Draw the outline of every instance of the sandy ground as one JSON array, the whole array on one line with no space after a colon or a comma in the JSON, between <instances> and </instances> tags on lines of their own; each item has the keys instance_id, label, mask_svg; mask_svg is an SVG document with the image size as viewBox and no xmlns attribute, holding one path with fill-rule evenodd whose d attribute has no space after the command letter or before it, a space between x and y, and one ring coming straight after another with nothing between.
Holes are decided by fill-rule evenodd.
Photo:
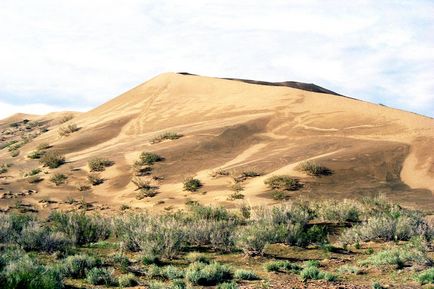
<instances>
[{"instance_id":1,"label":"sandy ground","mask_svg":"<svg viewBox=\"0 0 434 289\"><path fill-rule=\"evenodd\" d=\"M12 158L6 149L0 151L0 163L13 163L7 174L1 175L0 194L32 189L38 192L22 199L33 204L40 210L44 206L50 209L63 208L62 202L68 198L83 199L101 206L118 207L123 204L135 207L156 210L182 208L188 200L195 200L204 204L219 204L232 207L244 204L263 205L275 203L263 181L271 175L287 174L300 179L304 186L301 190L289 194L290 200L302 196L313 198L347 198L382 194L404 205L434 211L434 120L423 116L337 95L313 92L287 87L251 84L239 81L170 73L158 76L98 107L86 113L74 114L74 118L61 125L58 120L67 113L56 113L44 116L17 115L0 122L0 129L4 131L10 123L25 118L47 122L49 130L21 148L19 156ZM131 182L133 175L133 165L142 151L156 152L164 157L164 161L153 165L153 176L159 176L151 182L159 188L156 197L137 200L135 186ZM53 170L45 169L44 180L37 184L28 184L23 178L23 173L40 165L38 161L26 157L39 143L48 142L53 148L66 156L67 164ZM95 156L111 159L116 163L100 174L106 182L85 192L76 191L77 184L85 183L88 172L87 161ZM217 169L225 169L236 175L246 170L256 170L263 175L243 181L245 200L229 200L233 179L229 176L214 178L209 175ZM306 160L312 160L333 170L333 175L319 178L309 176L296 170L297 165ZM199 191L194 193L183 191L183 179L194 176L200 178L204 185ZM151 138L168 131L183 134L181 139L150 144ZM58 126L75 123L81 129L67 137L59 137ZM47 180L56 171L68 175L67 185L56 186ZM0 206L7 209L15 200L0 199ZM50 205L37 203L45 197L58 202Z\"/></svg>"}]
</instances>

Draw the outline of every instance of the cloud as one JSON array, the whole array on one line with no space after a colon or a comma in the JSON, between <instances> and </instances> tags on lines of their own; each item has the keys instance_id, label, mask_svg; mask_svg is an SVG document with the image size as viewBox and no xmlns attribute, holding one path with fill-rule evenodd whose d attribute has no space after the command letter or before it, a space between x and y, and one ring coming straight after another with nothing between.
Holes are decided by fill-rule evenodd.
<instances>
[{"instance_id":1,"label":"cloud","mask_svg":"<svg viewBox=\"0 0 434 289\"><path fill-rule=\"evenodd\" d=\"M434 40L431 34L434 29L434 1L385 1L359 0L353 1L321 0L260 2L241 0L236 2L225 0L155 1L126 0L121 3L113 0L80 0L59 2L54 0L24 1L4 0L0 2L0 87L1 115L5 115L4 103L20 109L23 104L37 103L60 109L67 107L82 110L102 103L161 72L172 71L184 71L213 76L250 78L273 81L296 80L316 83L343 94L429 115L434 117Z\"/></svg>"}]
</instances>

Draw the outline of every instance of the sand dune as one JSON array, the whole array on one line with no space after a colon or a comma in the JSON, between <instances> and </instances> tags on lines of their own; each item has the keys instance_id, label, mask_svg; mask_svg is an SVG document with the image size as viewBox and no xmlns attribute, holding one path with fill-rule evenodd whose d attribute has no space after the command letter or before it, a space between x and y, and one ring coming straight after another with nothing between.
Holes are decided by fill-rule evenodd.
<instances>
[{"instance_id":1,"label":"sand dune","mask_svg":"<svg viewBox=\"0 0 434 289\"><path fill-rule=\"evenodd\" d=\"M0 150L1 162L13 162L6 185L2 185L0 191L16 191L28 188L38 189L38 195L26 198L30 203L48 197L61 201L69 196L80 197L103 204L120 204L157 209L181 208L190 199L206 204L220 204L230 207L246 202L255 205L275 203L263 182L266 177L279 174L287 174L299 178L304 185L302 189L290 194L290 199L302 196L313 198L328 198L357 197L381 193L402 204L430 210L434 209L434 120L420 115L341 96L326 90L319 92L309 91L281 85L269 85L259 82L222 79L174 73L164 73L88 112L79 114L65 124L75 123L81 129L67 137L59 137L57 130L60 125L56 121L62 114L45 116L44 121L51 121L48 131L22 147L19 157L11 158L6 150ZM22 179L22 172L39 165L38 161L29 159L25 156L42 142L49 142L53 149L65 154L68 163L57 169L49 171L45 181L32 185L12 181ZM155 182L159 187L156 197L137 200L134 186L130 181L133 176L133 165L142 151L156 152L166 159L155 165L153 175L162 178ZM74 185L86 181L87 161L94 157L106 157L116 163L101 174L107 181L86 193L78 192ZM232 179L228 176L213 178L209 174L220 167L236 175L245 170L254 170L262 173L262 177L247 179L244 183L244 200L230 201ZM315 178L293 169L300 163L311 159L333 170L332 176ZM197 176L205 184L199 193L183 192L182 181L188 176ZM180 139L151 144L150 139L166 131L176 132L184 136ZM69 175L68 184L57 187L48 182L48 176L59 171ZM16 116L0 122L0 128L5 129L8 123L28 116ZM6 206L10 201L0 200ZM81 171L70 171L77 167Z\"/></svg>"}]
</instances>

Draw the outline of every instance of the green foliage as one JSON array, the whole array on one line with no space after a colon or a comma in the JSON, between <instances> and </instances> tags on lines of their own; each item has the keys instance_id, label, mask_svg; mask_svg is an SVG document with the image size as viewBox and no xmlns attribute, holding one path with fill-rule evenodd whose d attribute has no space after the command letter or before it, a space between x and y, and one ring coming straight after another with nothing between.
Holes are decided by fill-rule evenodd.
<instances>
[{"instance_id":1,"label":"green foliage","mask_svg":"<svg viewBox=\"0 0 434 289\"><path fill-rule=\"evenodd\" d=\"M236 282L232 281L233 282L225 282L221 284L220 284L215 288L218 289L238 289L239 287Z\"/></svg>"},{"instance_id":2,"label":"green foliage","mask_svg":"<svg viewBox=\"0 0 434 289\"><path fill-rule=\"evenodd\" d=\"M43 156L45 155L46 151L37 150L30 152L27 156L28 158L33 159L39 159Z\"/></svg>"},{"instance_id":3,"label":"green foliage","mask_svg":"<svg viewBox=\"0 0 434 289\"><path fill-rule=\"evenodd\" d=\"M229 267L225 265L215 262L208 264L198 262L190 264L186 271L186 279L194 285L199 285L206 286L218 284L223 282L232 278L232 273Z\"/></svg>"},{"instance_id":4,"label":"green foliage","mask_svg":"<svg viewBox=\"0 0 434 289\"><path fill-rule=\"evenodd\" d=\"M118 281L114 278L113 271L106 268L96 268L96 267L91 269L87 272L86 277L87 282L88 282L93 285L97 285L116 286Z\"/></svg>"},{"instance_id":5,"label":"green foliage","mask_svg":"<svg viewBox=\"0 0 434 289\"><path fill-rule=\"evenodd\" d=\"M165 278L171 280L180 279L184 278L185 273L184 270L183 270L171 265L164 267L161 271L161 275Z\"/></svg>"},{"instance_id":6,"label":"green foliage","mask_svg":"<svg viewBox=\"0 0 434 289\"><path fill-rule=\"evenodd\" d=\"M0 167L0 174L6 173L8 170L8 168L9 166L5 164L1 164Z\"/></svg>"},{"instance_id":7,"label":"green foliage","mask_svg":"<svg viewBox=\"0 0 434 289\"><path fill-rule=\"evenodd\" d=\"M55 173L50 179L50 181L54 183L57 187L58 186L65 183L68 178L65 174L59 173Z\"/></svg>"},{"instance_id":8,"label":"green foliage","mask_svg":"<svg viewBox=\"0 0 434 289\"><path fill-rule=\"evenodd\" d=\"M186 178L183 183L184 187L184 190L188 191L193 192L197 191L202 185L201 181L198 179L193 178L189 177L190 178Z\"/></svg>"},{"instance_id":9,"label":"green foliage","mask_svg":"<svg viewBox=\"0 0 434 289\"><path fill-rule=\"evenodd\" d=\"M84 278L89 270L93 268L101 265L101 261L94 257L83 254L79 254L81 255L76 255L67 257L63 262L63 273L65 276L77 279Z\"/></svg>"},{"instance_id":10,"label":"green foliage","mask_svg":"<svg viewBox=\"0 0 434 289\"><path fill-rule=\"evenodd\" d=\"M362 271L360 267L349 265L343 265L337 269L337 272L341 274L350 274L357 275L362 274Z\"/></svg>"},{"instance_id":11,"label":"green foliage","mask_svg":"<svg viewBox=\"0 0 434 289\"><path fill-rule=\"evenodd\" d=\"M41 164L50 168L53 169L58 167L65 163L65 157L58 153L53 151L49 151L43 155L40 160Z\"/></svg>"},{"instance_id":12,"label":"green foliage","mask_svg":"<svg viewBox=\"0 0 434 289\"><path fill-rule=\"evenodd\" d=\"M301 269L298 265L290 262L286 260L282 261L283 260L280 260L276 261L272 261L268 262L264 265L264 269L269 272L280 272L278 271L291 272L298 273Z\"/></svg>"},{"instance_id":13,"label":"green foliage","mask_svg":"<svg viewBox=\"0 0 434 289\"><path fill-rule=\"evenodd\" d=\"M239 269L234 272L234 278L240 280L257 280L261 279L259 277L254 271L242 269Z\"/></svg>"},{"instance_id":14,"label":"green foliage","mask_svg":"<svg viewBox=\"0 0 434 289\"><path fill-rule=\"evenodd\" d=\"M118 285L121 287L132 287L138 285L138 283L137 279L135 275L131 273L129 273L127 274L121 275L118 279Z\"/></svg>"},{"instance_id":15,"label":"green foliage","mask_svg":"<svg viewBox=\"0 0 434 289\"><path fill-rule=\"evenodd\" d=\"M143 180L139 178L135 177L137 178L132 179L132 181L136 186L139 191L136 196L137 199L142 199L146 197L154 197L156 194L157 196L157 191L158 187L151 185L151 182L148 180Z\"/></svg>"},{"instance_id":16,"label":"green foliage","mask_svg":"<svg viewBox=\"0 0 434 289\"><path fill-rule=\"evenodd\" d=\"M4 269L3 274L4 280L4 284L2 284L2 288L7 289L18 289L22 288L31 289L57 289L63 287L62 277L59 270L55 268L38 264L26 255L15 261L10 262Z\"/></svg>"},{"instance_id":17,"label":"green foliage","mask_svg":"<svg viewBox=\"0 0 434 289\"><path fill-rule=\"evenodd\" d=\"M306 161L306 162L301 163L299 167L300 170L312 176L317 176L315 177L321 176L325 176L330 175L334 172L328 168L324 166L322 166L314 162L310 161Z\"/></svg>"},{"instance_id":18,"label":"green foliage","mask_svg":"<svg viewBox=\"0 0 434 289\"><path fill-rule=\"evenodd\" d=\"M426 284L434 284L434 268L430 268L416 275L415 277L418 282L423 285Z\"/></svg>"},{"instance_id":19,"label":"green foliage","mask_svg":"<svg viewBox=\"0 0 434 289\"><path fill-rule=\"evenodd\" d=\"M42 251L51 253L54 252L60 252L65 253L71 250L72 243L70 239L62 233L58 232L50 232L49 228L40 224L36 222L32 222L25 225L22 229L18 238L16 238L16 242L26 251Z\"/></svg>"},{"instance_id":20,"label":"green foliage","mask_svg":"<svg viewBox=\"0 0 434 289\"><path fill-rule=\"evenodd\" d=\"M201 253L196 252L192 252L187 255L186 258L190 263L198 262L206 264L208 264L210 263L210 259L205 255Z\"/></svg>"},{"instance_id":21,"label":"green foliage","mask_svg":"<svg viewBox=\"0 0 434 289\"><path fill-rule=\"evenodd\" d=\"M287 199L288 197L285 192L277 190L273 190L271 193L272 198L277 201L279 201Z\"/></svg>"},{"instance_id":22,"label":"green foliage","mask_svg":"<svg viewBox=\"0 0 434 289\"><path fill-rule=\"evenodd\" d=\"M362 214L362 209L360 204L354 201L348 200L338 201L332 200L334 201L325 201L318 204L316 210L318 218L322 221L337 222L359 222Z\"/></svg>"},{"instance_id":23,"label":"green foliage","mask_svg":"<svg viewBox=\"0 0 434 289\"><path fill-rule=\"evenodd\" d=\"M265 247L270 244L276 243L280 243L284 242L287 234L286 226L282 224L279 225L261 222L257 222L240 228L236 237L236 246L242 250L246 254L252 256L259 255L263 255Z\"/></svg>"},{"instance_id":24,"label":"green foliage","mask_svg":"<svg viewBox=\"0 0 434 289\"><path fill-rule=\"evenodd\" d=\"M104 171L106 167L109 167L113 165L114 163L113 161L106 159L98 158L94 158L88 161L88 166L91 172L99 172Z\"/></svg>"},{"instance_id":25,"label":"green foliage","mask_svg":"<svg viewBox=\"0 0 434 289\"><path fill-rule=\"evenodd\" d=\"M137 160L136 165L152 165L156 162L158 162L163 161L163 157L160 156L160 155L150 152L142 152L140 156L138 162Z\"/></svg>"},{"instance_id":26,"label":"green foliage","mask_svg":"<svg viewBox=\"0 0 434 289\"><path fill-rule=\"evenodd\" d=\"M231 219L232 216L231 216L226 208L220 206L220 207L205 206L197 204L194 204L189 207L191 211L193 219L198 220L214 220L218 221L227 220Z\"/></svg>"},{"instance_id":27,"label":"green foliage","mask_svg":"<svg viewBox=\"0 0 434 289\"><path fill-rule=\"evenodd\" d=\"M38 175L38 174L42 172L43 171L39 168L34 168L36 169L33 169L30 171L24 174L25 177Z\"/></svg>"},{"instance_id":28,"label":"green foliage","mask_svg":"<svg viewBox=\"0 0 434 289\"><path fill-rule=\"evenodd\" d=\"M107 239L110 235L110 225L107 220L99 216L87 216L83 213L64 213L55 211L48 217L52 224L53 229L64 233L72 239L75 244L82 245Z\"/></svg>"},{"instance_id":29,"label":"green foliage","mask_svg":"<svg viewBox=\"0 0 434 289\"><path fill-rule=\"evenodd\" d=\"M180 138L184 135L173 132L165 132L153 138L150 142L153 144L161 142L165 140L175 140Z\"/></svg>"},{"instance_id":30,"label":"green foliage","mask_svg":"<svg viewBox=\"0 0 434 289\"><path fill-rule=\"evenodd\" d=\"M311 266L307 266L301 271L300 272L300 277L303 281L310 280L317 280L321 279L332 282L336 281L337 277L331 273L325 272L320 271L317 267Z\"/></svg>"},{"instance_id":31,"label":"green foliage","mask_svg":"<svg viewBox=\"0 0 434 289\"><path fill-rule=\"evenodd\" d=\"M278 176L273 176L265 180L264 182L269 188L273 190L284 191L292 191L297 190L301 188L301 184L300 184L298 179L295 179L285 175L280 175Z\"/></svg>"}]
</instances>

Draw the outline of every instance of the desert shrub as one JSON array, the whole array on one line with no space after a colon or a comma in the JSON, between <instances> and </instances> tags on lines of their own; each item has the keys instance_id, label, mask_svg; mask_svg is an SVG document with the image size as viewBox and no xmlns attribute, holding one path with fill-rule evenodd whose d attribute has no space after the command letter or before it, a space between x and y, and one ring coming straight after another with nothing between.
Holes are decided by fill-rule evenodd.
<instances>
[{"instance_id":1,"label":"desert shrub","mask_svg":"<svg viewBox=\"0 0 434 289\"><path fill-rule=\"evenodd\" d=\"M132 179L133 184L134 183L139 191L136 196L137 199L142 199L146 197L154 197L156 194L157 196L157 191L158 187L154 186L152 186L150 181L148 180L143 180L139 178L136 178Z\"/></svg>"},{"instance_id":2,"label":"desert shrub","mask_svg":"<svg viewBox=\"0 0 434 289\"><path fill-rule=\"evenodd\" d=\"M189 177L190 178L186 178L183 183L184 187L184 190L188 191L193 192L197 191L202 185L201 181L198 179L193 178Z\"/></svg>"},{"instance_id":3,"label":"desert shrub","mask_svg":"<svg viewBox=\"0 0 434 289\"><path fill-rule=\"evenodd\" d=\"M40 150L36 150L31 152L27 155L28 158L33 159L39 159L47 152L45 151Z\"/></svg>"},{"instance_id":4,"label":"desert shrub","mask_svg":"<svg viewBox=\"0 0 434 289\"><path fill-rule=\"evenodd\" d=\"M239 269L234 272L234 278L240 280L257 280L261 279L259 277L254 271L242 269Z\"/></svg>"},{"instance_id":5,"label":"desert shrub","mask_svg":"<svg viewBox=\"0 0 434 289\"><path fill-rule=\"evenodd\" d=\"M181 269L177 267L170 265L165 267L161 269L161 275L165 278L171 280L180 279L184 278L185 273L184 270Z\"/></svg>"},{"instance_id":6,"label":"desert shrub","mask_svg":"<svg viewBox=\"0 0 434 289\"><path fill-rule=\"evenodd\" d=\"M24 174L25 177L32 176L34 176L42 172L43 171L39 168L35 168Z\"/></svg>"},{"instance_id":7,"label":"desert shrub","mask_svg":"<svg viewBox=\"0 0 434 289\"><path fill-rule=\"evenodd\" d=\"M322 202L317 206L316 211L318 218L323 221L338 222L359 222L362 214L362 209L360 205L354 201L346 200L342 201L326 201Z\"/></svg>"},{"instance_id":8,"label":"desert shrub","mask_svg":"<svg viewBox=\"0 0 434 289\"><path fill-rule=\"evenodd\" d=\"M153 280L148 283L148 288L151 289L164 289L168 288L167 284L163 282L159 281L158 281Z\"/></svg>"},{"instance_id":9,"label":"desert shrub","mask_svg":"<svg viewBox=\"0 0 434 289\"><path fill-rule=\"evenodd\" d=\"M280 243L284 242L287 234L286 226L282 224L278 225L268 223L264 222L257 222L246 226L240 227L237 233L236 238L236 244L237 248L241 249L245 254L253 256L256 255L263 255L265 247L270 244L276 243Z\"/></svg>"},{"instance_id":10,"label":"desert shrub","mask_svg":"<svg viewBox=\"0 0 434 289\"><path fill-rule=\"evenodd\" d=\"M314 162L310 161L306 161L306 162L301 163L299 167L300 170L312 176L324 176L331 175L332 173L332 171L328 168L324 166L322 166Z\"/></svg>"},{"instance_id":11,"label":"desert shrub","mask_svg":"<svg viewBox=\"0 0 434 289\"><path fill-rule=\"evenodd\" d=\"M129 274L126 274L119 276L118 281L119 286L122 287L132 287L138 285L138 283L137 279L135 275L131 273L127 273Z\"/></svg>"},{"instance_id":12,"label":"desert shrub","mask_svg":"<svg viewBox=\"0 0 434 289\"><path fill-rule=\"evenodd\" d=\"M220 169L215 170L210 173L210 176L214 178L221 176L229 176L229 171L219 168Z\"/></svg>"},{"instance_id":13,"label":"desert shrub","mask_svg":"<svg viewBox=\"0 0 434 289\"><path fill-rule=\"evenodd\" d=\"M94 173L87 175L87 178L90 184L94 186L102 184L104 181L104 179L99 176L101 175Z\"/></svg>"},{"instance_id":14,"label":"desert shrub","mask_svg":"<svg viewBox=\"0 0 434 289\"><path fill-rule=\"evenodd\" d=\"M232 217L226 208L220 206L216 207L210 206L205 206L198 204L194 204L189 207L189 208L192 214L192 218L195 220L214 220L218 221L227 220L231 219Z\"/></svg>"},{"instance_id":15,"label":"desert shrub","mask_svg":"<svg viewBox=\"0 0 434 289\"><path fill-rule=\"evenodd\" d=\"M360 265L364 266L368 266L370 265L375 266L390 265L394 266L399 269L410 263L413 264L426 265L432 264L432 260L427 256L425 244L419 239L416 239L411 242L400 248L396 248L388 249L384 250L370 256L364 260L360 261Z\"/></svg>"},{"instance_id":16,"label":"desert shrub","mask_svg":"<svg viewBox=\"0 0 434 289\"><path fill-rule=\"evenodd\" d=\"M161 261L159 257L155 255L145 254L147 255L142 256L142 263L145 265L157 265L157 266L161 264Z\"/></svg>"},{"instance_id":17,"label":"desert shrub","mask_svg":"<svg viewBox=\"0 0 434 289\"><path fill-rule=\"evenodd\" d=\"M188 244L195 246L199 246L208 247L216 251L223 252L228 252L234 250L234 232L236 229L236 222L232 221L201 219L203 220L198 220L191 223L186 228L186 233Z\"/></svg>"},{"instance_id":18,"label":"desert shrub","mask_svg":"<svg viewBox=\"0 0 434 289\"><path fill-rule=\"evenodd\" d=\"M205 255L201 253L196 252L192 252L185 256L186 260L187 260L191 263L198 262L208 264L210 263L210 259Z\"/></svg>"},{"instance_id":19,"label":"desert shrub","mask_svg":"<svg viewBox=\"0 0 434 289\"><path fill-rule=\"evenodd\" d=\"M42 251L51 253L52 252L67 252L71 250L72 242L64 234L57 232L50 232L48 228L41 225L35 222L31 222L24 227L23 228L17 241L22 248L27 251Z\"/></svg>"},{"instance_id":20,"label":"desert shrub","mask_svg":"<svg viewBox=\"0 0 434 289\"><path fill-rule=\"evenodd\" d=\"M35 148L39 151L45 150L51 147L49 143L44 142L42 143L41 143Z\"/></svg>"},{"instance_id":21,"label":"desert shrub","mask_svg":"<svg viewBox=\"0 0 434 289\"><path fill-rule=\"evenodd\" d=\"M94 158L88 161L88 166L91 172L99 172L104 171L106 167L109 167L113 165L114 163L113 161L106 159L98 158Z\"/></svg>"},{"instance_id":22,"label":"desert shrub","mask_svg":"<svg viewBox=\"0 0 434 289\"><path fill-rule=\"evenodd\" d=\"M194 285L199 285L206 286L218 284L223 282L232 278L232 273L230 269L227 265L223 265L219 263L215 262L208 264L200 263L196 262L189 265L186 271L186 279Z\"/></svg>"},{"instance_id":23,"label":"desert shrub","mask_svg":"<svg viewBox=\"0 0 434 289\"><path fill-rule=\"evenodd\" d=\"M139 164L135 164L134 167L135 175L138 176L146 176L151 174L153 169L152 166L143 166Z\"/></svg>"},{"instance_id":24,"label":"desert shrub","mask_svg":"<svg viewBox=\"0 0 434 289\"><path fill-rule=\"evenodd\" d=\"M217 285L216 289L238 289L239 287L236 282L232 281L230 282L225 282Z\"/></svg>"},{"instance_id":25,"label":"desert shrub","mask_svg":"<svg viewBox=\"0 0 434 289\"><path fill-rule=\"evenodd\" d=\"M86 272L93 268L101 265L101 261L91 256L83 254L78 255L70 256L66 258L63 262L62 267L63 274L68 277L79 279L86 277Z\"/></svg>"},{"instance_id":26,"label":"desert shrub","mask_svg":"<svg viewBox=\"0 0 434 289\"><path fill-rule=\"evenodd\" d=\"M67 113L69 114L65 114L59 121L60 124L64 123L74 118L74 115L71 113Z\"/></svg>"},{"instance_id":27,"label":"desert shrub","mask_svg":"<svg viewBox=\"0 0 434 289\"><path fill-rule=\"evenodd\" d=\"M59 136L64 137L64 136L66 137L70 135L70 134L75 132L79 130L78 126L75 124L67 124L69 125L59 127L58 130L58 132Z\"/></svg>"},{"instance_id":28,"label":"desert shrub","mask_svg":"<svg viewBox=\"0 0 434 289\"><path fill-rule=\"evenodd\" d=\"M10 153L11 157L17 157L20 153L20 151L18 150L12 150Z\"/></svg>"},{"instance_id":29,"label":"desert shrub","mask_svg":"<svg viewBox=\"0 0 434 289\"><path fill-rule=\"evenodd\" d=\"M155 162L159 162L163 160L163 156L162 158L160 155L150 152L142 152L140 156L138 162L137 160L136 165L153 165Z\"/></svg>"},{"instance_id":30,"label":"desert shrub","mask_svg":"<svg viewBox=\"0 0 434 289\"><path fill-rule=\"evenodd\" d=\"M284 200L288 198L288 197L285 192L277 190L273 190L271 193L272 198L277 201L280 200Z\"/></svg>"},{"instance_id":31,"label":"desert shrub","mask_svg":"<svg viewBox=\"0 0 434 289\"><path fill-rule=\"evenodd\" d=\"M184 135L174 132L165 132L153 138L152 138L150 142L153 144L161 142L165 140L175 140L180 138Z\"/></svg>"},{"instance_id":32,"label":"desert shrub","mask_svg":"<svg viewBox=\"0 0 434 289\"><path fill-rule=\"evenodd\" d=\"M19 150L26 142L22 141L20 142L16 142L8 146L8 151L11 152Z\"/></svg>"},{"instance_id":33,"label":"desert shrub","mask_svg":"<svg viewBox=\"0 0 434 289\"><path fill-rule=\"evenodd\" d=\"M60 166L65 163L65 157L58 153L53 151L49 151L43 155L40 160L41 164L43 164L43 166L46 166L52 169L56 168Z\"/></svg>"},{"instance_id":34,"label":"desert shrub","mask_svg":"<svg viewBox=\"0 0 434 289\"><path fill-rule=\"evenodd\" d=\"M55 173L50 179L50 181L54 183L57 187L58 186L65 183L68 178L65 174L59 173Z\"/></svg>"},{"instance_id":35,"label":"desert shrub","mask_svg":"<svg viewBox=\"0 0 434 289\"><path fill-rule=\"evenodd\" d=\"M0 145L0 149L8 148L9 147L14 144L18 142L18 140L12 140L5 143L3 143Z\"/></svg>"},{"instance_id":36,"label":"desert shrub","mask_svg":"<svg viewBox=\"0 0 434 289\"><path fill-rule=\"evenodd\" d=\"M348 244L363 241L370 241L381 240L385 241L396 240L408 240L414 236L422 236L427 239L431 239L433 230L424 219L422 214L416 211L410 211L397 208L393 208L386 212L375 214L364 223L351 228L345 231L340 238L341 242Z\"/></svg>"},{"instance_id":37,"label":"desert shrub","mask_svg":"<svg viewBox=\"0 0 434 289\"><path fill-rule=\"evenodd\" d=\"M421 285L428 284L434 284L434 268L430 268L416 275L415 278Z\"/></svg>"},{"instance_id":38,"label":"desert shrub","mask_svg":"<svg viewBox=\"0 0 434 289\"><path fill-rule=\"evenodd\" d=\"M310 280L317 280L322 279L328 281L334 281L338 278L336 276L330 273L321 271L316 267L312 266L308 266L301 270L300 273L300 277L303 281Z\"/></svg>"},{"instance_id":39,"label":"desert shrub","mask_svg":"<svg viewBox=\"0 0 434 289\"><path fill-rule=\"evenodd\" d=\"M244 190L244 188L242 184L238 182L234 183L231 187L231 191L232 190L238 193Z\"/></svg>"},{"instance_id":40,"label":"desert shrub","mask_svg":"<svg viewBox=\"0 0 434 289\"><path fill-rule=\"evenodd\" d=\"M64 233L72 239L75 244L82 245L107 239L110 235L110 225L108 221L99 216L87 216L83 213L68 213L68 214L55 211L49 215L49 219L51 222L53 229Z\"/></svg>"},{"instance_id":41,"label":"desert shrub","mask_svg":"<svg viewBox=\"0 0 434 289\"><path fill-rule=\"evenodd\" d=\"M362 274L362 269L360 267L349 265L343 265L337 269L337 272L341 274L350 274L357 275Z\"/></svg>"},{"instance_id":42,"label":"desert shrub","mask_svg":"<svg viewBox=\"0 0 434 289\"><path fill-rule=\"evenodd\" d=\"M279 260L277 261L271 261L264 264L264 269L269 272L277 272L281 271L288 272L298 273L301 269L298 265L290 262L286 260L282 261L283 260Z\"/></svg>"},{"instance_id":43,"label":"desert shrub","mask_svg":"<svg viewBox=\"0 0 434 289\"><path fill-rule=\"evenodd\" d=\"M35 176L31 176L26 178L27 182L31 184L35 184L40 182L44 179L38 175L33 175Z\"/></svg>"},{"instance_id":44,"label":"desert shrub","mask_svg":"<svg viewBox=\"0 0 434 289\"><path fill-rule=\"evenodd\" d=\"M87 184L78 183L76 186L76 188L77 190L82 192L85 191L91 190L91 187Z\"/></svg>"},{"instance_id":45,"label":"desert shrub","mask_svg":"<svg viewBox=\"0 0 434 289\"><path fill-rule=\"evenodd\" d=\"M297 190L301 188L301 184L300 184L298 179L295 179L285 175L280 175L278 176L273 176L265 180L264 182L270 189L275 190L288 191L292 191Z\"/></svg>"},{"instance_id":46,"label":"desert shrub","mask_svg":"<svg viewBox=\"0 0 434 289\"><path fill-rule=\"evenodd\" d=\"M229 196L230 201L231 200L236 200L243 199L245 198L244 194L237 192L235 192L233 193Z\"/></svg>"},{"instance_id":47,"label":"desert shrub","mask_svg":"<svg viewBox=\"0 0 434 289\"><path fill-rule=\"evenodd\" d=\"M2 174L8 172L8 170L9 166L5 164L1 164L0 167L0 174Z\"/></svg>"},{"instance_id":48,"label":"desert shrub","mask_svg":"<svg viewBox=\"0 0 434 289\"><path fill-rule=\"evenodd\" d=\"M117 281L114 276L113 274L113 270L110 270L106 268L96 268L96 267L91 269L87 272L86 277L87 282L88 282L93 285L100 285L113 286L117 285Z\"/></svg>"},{"instance_id":49,"label":"desert shrub","mask_svg":"<svg viewBox=\"0 0 434 289\"><path fill-rule=\"evenodd\" d=\"M4 283L2 284L2 288L9 289L16 289L20 288L33 289L56 289L64 287L60 271L55 268L48 266L44 266L37 263L28 256L24 256L21 258L11 262L5 267L3 271Z\"/></svg>"}]
</instances>

